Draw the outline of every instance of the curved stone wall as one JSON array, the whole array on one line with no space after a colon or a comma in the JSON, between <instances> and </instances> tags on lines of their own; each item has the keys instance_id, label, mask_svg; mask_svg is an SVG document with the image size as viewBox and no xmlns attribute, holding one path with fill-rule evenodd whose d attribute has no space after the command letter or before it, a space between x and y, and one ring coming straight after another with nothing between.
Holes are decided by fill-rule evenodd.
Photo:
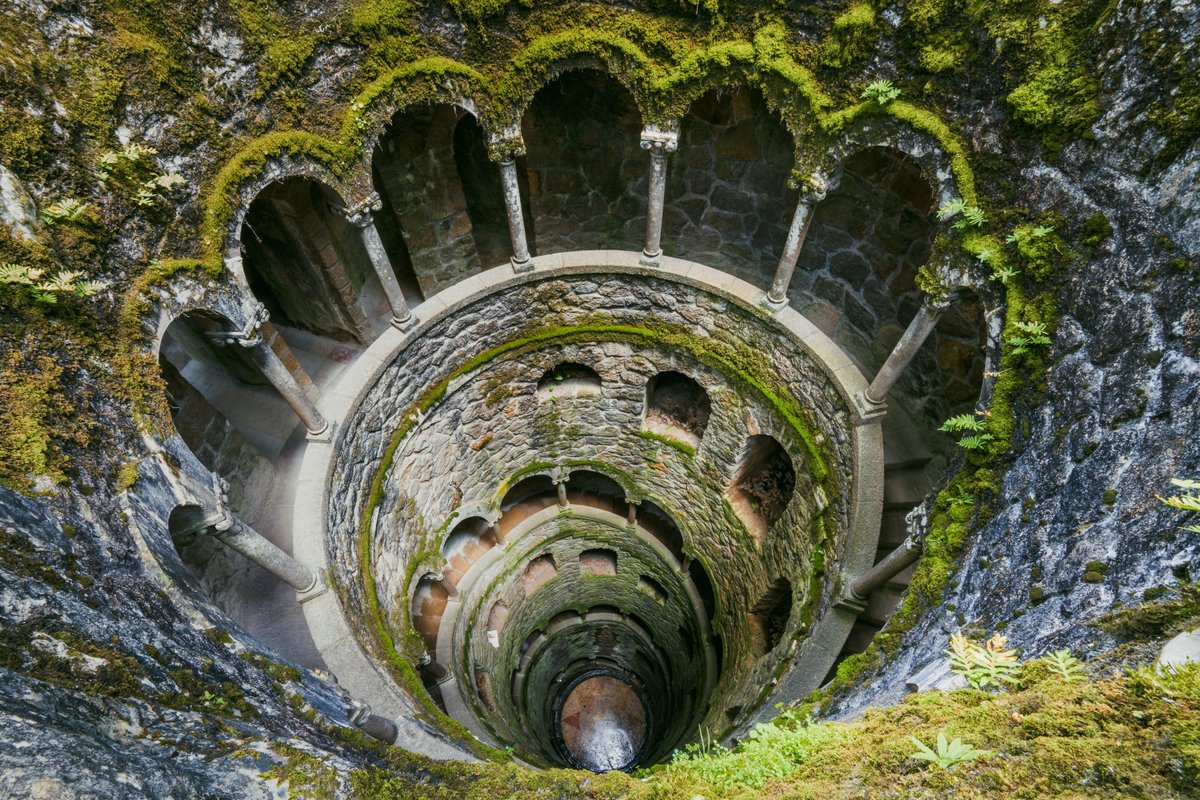
<instances>
[{"instance_id":1,"label":"curved stone wall","mask_svg":"<svg viewBox=\"0 0 1200 800\"><path fill-rule=\"evenodd\" d=\"M878 464L863 464L863 452L879 455L877 426L864 426L850 399L863 381L848 359L797 314L761 311L749 286L698 265L668 259L660 270L638 267L635 254L596 252L540 260L532 276L495 269L432 299L417 311L430 319L383 354L372 348L362 361L374 374L365 379L333 442L325 492L325 547L347 620L376 662L412 664L430 649L452 669L451 692L441 691L446 710L484 739L511 744L530 712L511 689L525 639L565 609L584 615L597 604L650 623L650 647L659 653L663 673L636 679L663 682L648 721L664 754L699 722L720 730L745 719L795 663L814 624L836 614L830 603L840 571L859 572L869 566L878 532ZM549 527L529 539L475 555L511 580L480 580L475 566L445 570L444 539L466 518L499 519L507 490L533 474L563 480L579 469L609 476L630 501L656 505L679 525L684 563L621 529L551 508ZM527 559L509 556L524 547L533 558L548 548L567 564L594 545L609 547L638 569L599 578L606 590L581 594L579 568L563 570L524 604L514 597L512 576ZM680 373L702 386L711 406L702 438L644 425L647 385L663 372ZM760 519L753 500L740 502L730 487L756 467L750 437L776 440L795 474L790 488L777 519ZM467 624L435 631L437 648L410 632L414 592L420 576L439 572L470 588L447 607ZM545 377L564 362L593 370L601 385L555 396ZM789 587L773 639L764 647L760 615L781 584ZM682 572L693 559L716 599L710 635L700 592ZM495 645L487 641L489 599L510 600L504 634ZM542 731L520 748L532 757L555 760L553 736ZM523 675L527 682L571 664L543 657ZM662 605L635 585L643 575L674 600ZM685 637L696 639L694 664L683 658ZM822 637L821 652L841 646L836 635ZM699 685L705 691L694 694L670 688Z\"/></svg>"}]
</instances>

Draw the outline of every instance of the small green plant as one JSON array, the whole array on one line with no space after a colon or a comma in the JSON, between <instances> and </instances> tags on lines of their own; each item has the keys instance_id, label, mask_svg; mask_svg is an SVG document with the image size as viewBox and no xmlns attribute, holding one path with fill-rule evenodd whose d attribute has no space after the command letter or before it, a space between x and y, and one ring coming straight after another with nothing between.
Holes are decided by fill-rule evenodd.
<instances>
[{"instance_id":1,"label":"small green plant","mask_svg":"<svg viewBox=\"0 0 1200 800\"><path fill-rule=\"evenodd\" d=\"M933 750L914 736L910 739L919 750L909 757L928 762L946 770L960 763L994 755L991 751L976 748L962 743L961 739L957 737L948 742L944 733L940 731L937 736L937 751Z\"/></svg>"},{"instance_id":2,"label":"small green plant","mask_svg":"<svg viewBox=\"0 0 1200 800\"><path fill-rule=\"evenodd\" d=\"M89 208L88 204L72 198L54 203L43 209L39 216L45 224L54 224L62 222L77 222L86 214Z\"/></svg>"},{"instance_id":3,"label":"small green plant","mask_svg":"<svg viewBox=\"0 0 1200 800\"><path fill-rule=\"evenodd\" d=\"M761 787L769 781L786 777L807 761L812 753L824 744L845 737L844 729L837 725L798 723L793 716L766 723L757 723L737 748L726 748L702 730L699 741L686 745L682 752L676 751L671 761L662 771L670 773L683 773L716 787Z\"/></svg>"},{"instance_id":4,"label":"small green plant","mask_svg":"<svg viewBox=\"0 0 1200 800\"><path fill-rule=\"evenodd\" d=\"M964 229L968 227L982 227L987 221L986 215L978 206L968 205L959 197L942 204L939 208L937 214L939 219L945 221L959 217L953 224L954 229Z\"/></svg>"},{"instance_id":5,"label":"small green plant","mask_svg":"<svg viewBox=\"0 0 1200 800\"><path fill-rule=\"evenodd\" d=\"M994 439L993 435L984 431L985 421L980 419L978 415L963 414L952 417L944 422L939 431L954 433L970 432L970 435L964 436L958 440L958 444L965 449L972 450L980 449L987 443Z\"/></svg>"},{"instance_id":6,"label":"small green plant","mask_svg":"<svg viewBox=\"0 0 1200 800\"><path fill-rule=\"evenodd\" d=\"M1086 680L1082 663L1074 657L1068 649L1062 649L1051 653L1045 658L1046 662L1054 673L1065 682L1078 682Z\"/></svg>"},{"instance_id":7,"label":"small green plant","mask_svg":"<svg viewBox=\"0 0 1200 800\"><path fill-rule=\"evenodd\" d=\"M1154 664L1138 667L1129 671L1128 675L1131 693L1143 697L1161 697L1170 700L1185 698L1195 701L1200 700L1200 662L1189 661L1176 665Z\"/></svg>"},{"instance_id":8,"label":"small green plant","mask_svg":"<svg viewBox=\"0 0 1200 800\"><path fill-rule=\"evenodd\" d=\"M1200 512L1200 481L1188 479L1172 478L1171 483L1183 491L1177 493L1173 496L1167 497L1157 496L1160 502L1172 507L1191 512ZM1181 530L1200 533L1200 525L1181 526Z\"/></svg>"},{"instance_id":9,"label":"small green plant","mask_svg":"<svg viewBox=\"0 0 1200 800\"><path fill-rule=\"evenodd\" d=\"M1000 265L992 264L992 277L1007 286L1010 281L1018 275L1018 271L1005 265Z\"/></svg>"},{"instance_id":10,"label":"small green plant","mask_svg":"<svg viewBox=\"0 0 1200 800\"><path fill-rule=\"evenodd\" d=\"M975 504L975 497L964 489L961 485L955 485L954 492L950 497L950 502L954 505L967 506L971 506Z\"/></svg>"},{"instance_id":11,"label":"small green plant","mask_svg":"<svg viewBox=\"0 0 1200 800\"><path fill-rule=\"evenodd\" d=\"M890 80L882 79L871 82L865 87L861 95L862 99L876 102L876 103L883 107L900 96L901 91L898 87L894 86Z\"/></svg>"},{"instance_id":12,"label":"small green plant","mask_svg":"<svg viewBox=\"0 0 1200 800\"><path fill-rule=\"evenodd\" d=\"M62 294L74 294L81 297L88 297L94 295L107 286L107 281L83 280L83 273L76 271L61 271L50 278L43 278L45 270L12 263L0 264L0 284L19 285L25 286L31 298L40 303L54 305Z\"/></svg>"},{"instance_id":13,"label":"small green plant","mask_svg":"<svg viewBox=\"0 0 1200 800\"><path fill-rule=\"evenodd\" d=\"M1021 355L1036 347L1043 347L1048 346L1052 343L1047 331L1045 323L1037 322L1017 321L1013 324L1019 333L1006 336L1004 341L1014 355Z\"/></svg>"},{"instance_id":14,"label":"small green plant","mask_svg":"<svg viewBox=\"0 0 1200 800\"><path fill-rule=\"evenodd\" d=\"M1015 682L1018 668L1016 651L1006 648L1006 637L996 633L987 642L982 644L961 634L952 635L950 639L951 649L946 652L950 659L951 671L965 678L972 687L978 689L997 687Z\"/></svg>"},{"instance_id":15,"label":"small green plant","mask_svg":"<svg viewBox=\"0 0 1200 800\"><path fill-rule=\"evenodd\" d=\"M202 701L205 706L215 708L219 710L223 710L227 704L228 700L224 697L216 695L209 691L205 690L202 696Z\"/></svg>"},{"instance_id":16,"label":"small green plant","mask_svg":"<svg viewBox=\"0 0 1200 800\"><path fill-rule=\"evenodd\" d=\"M1021 228L1014 229L1005 239L1006 243L1015 245L1019 245L1027 241L1039 239L1043 238L1054 231L1054 227L1042 226L1036 226L1024 233Z\"/></svg>"},{"instance_id":17,"label":"small green plant","mask_svg":"<svg viewBox=\"0 0 1200 800\"><path fill-rule=\"evenodd\" d=\"M157 174L152 157L158 152L154 148L131 142L120 150L105 152L98 161L98 172L102 181L110 181L133 193L133 202L143 208L152 207L166 202L168 193L186 185L186 181L179 173L170 172Z\"/></svg>"}]
</instances>

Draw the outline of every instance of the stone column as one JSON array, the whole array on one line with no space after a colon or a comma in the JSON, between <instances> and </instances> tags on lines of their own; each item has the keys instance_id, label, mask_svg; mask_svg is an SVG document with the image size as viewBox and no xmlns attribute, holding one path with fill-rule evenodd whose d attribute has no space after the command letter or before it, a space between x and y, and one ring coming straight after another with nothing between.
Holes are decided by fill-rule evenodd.
<instances>
[{"instance_id":1,"label":"stone column","mask_svg":"<svg viewBox=\"0 0 1200 800\"><path fill-rule=\"evenodd\" d=\"M439 583L447 593L448 597L453 598L458 596L458 590L455 584L447 578L443 572L437 573L427 573L424 577Z\"/></svg>"},{"instance_id":2,"label":"stone column","mask_svg":"<svg viewBox=\"0 0 1200 800\"><path fill-rule=\"evenodd\" d=\"M556 486L558 505L562 508L568 508L570 504L567 495L566 479L564 479L556 482Z\"/></svg>"},{"instance_id":3,"label":"stone column","mask_svg":"<svg viewBox=\"0 0 1200 800\"><path fill-rule=\"evenodd\" d=\"M222 529L220 522L215 527L215 537L224 544L265 569L291 586L298 592L304 593L316 587L317 575L314 570L301 564L241 521L230 515L227 522L228 528Z\"/></svg>"},{"instance_id":4,"label":"stone column","mask_svg":"<svg viewBox=\"0 0 1200 800\"><path fill-rule=\"evenodd\" d=\"M922 549L919 541L910 535L905 541L866 573L858 578L844 595L844 602L848 605L864 605L868 596L920 558Z\"/></svg>"},{"instance_id":5,"label":"stone column","mask_svg":"<svg viewBox=\"0 0 1200 800\"><path fill-rule=\"evenodd\" d=\"M767 294L768 303L781 306L787 304L787 293L812 219L816 204L825 198L827 190L826 180L820 176L811 176L808 187L799 197L783 252L779 261L771 287Z\"/></svg>"},{"instance_id":6,"label":"stone column","mask_svg":"<svg viewBox=\"0 0 1200 800\"><path fill-rule=\"evenodd\" d=\"M503 197L507 214L512 253L511 261L514 271L519 273L532 270L531 257L528 246L523 213L523 208L515 159L524 154L525 150L519 127L511 126L489 136L488 141L489 158L497 163L500 175Z\"/></svg>"},{"instance_id":7,"label":"stone column","mask_svg":"<svg viewBox=\"0 0 1200 800\"><path fill-rule=\"evenodd\" d=\"M265 569L294 588L298 592L308 592L317 587L318 575L316 571L300 563L234 516L228 507L228 483L214 473L213 482L216 508L201 522L201 527L212 529L215 537L224 544Z\"/></svg>"},{"instance_id":8,"label":"stone column","mask_svg":"<svg viewBox=\"0 0 1200 800\"><path fill-rule=\"evenodd\" d=\"M498 523L501 516L500 512L495 511L484 517L488 525L487 532L498 547L503 547L506 542L506 536L499 528Z\"/></svg>"},{"instance_id":9,"label":"stone column","mask_svg":"<svg viewBox=\"0 0 1200 800\"><path fill-rule=\"evenodd\" d=\"M357 229L374 271L380 282L392 313L391 324L402 331L412 326L416 321L410 311L404 294L374 223L373 214L382 208L382 200L376 192L372 192L361 201L347 208L338 207L334 209L340 213Z\"/></svg>"},{"instance_id":10,"label":"stone column","mask_svg":"<svg viewBox=\"0 0 1200 800\"><path fill-rule=\"evenodd\" d=\"M637 516L638 504L633 502L626 498L627 506L627 525L632 528L637 524Z\"/></svg>"},{"instance_id":11,"label":"stone column","mask_svg":"<svg viewBox=\"0 0 1200 800\"><path fill-rule=\"evenodd\" d=\"M678 142L678 127L661 127L653 124L647 126L641 134L640 147L650 152L650 170L648 178L648 202L645 246L642 254L641 263L648 265L656 265L660 263L662 254L661 237L665 198L668 154L677 150Z\"/></svg>"},{"instance_id":12,"label":"stone column","mask_svg":"<svg viewBox=\"0 0 1200 800\"><path fill-rule=\"evenodd\" d=\"M347 712L350 722L368 735L388 744L394 744L398 738L399 732L397 725L391 720L373 713L371 707L362 701L352 700Z\"/></svg>"},{"instance_id":13,"label":"stone column","mask_svg":"<svg viewBox=\"0 0 1200 800\"><path fill-rule=\"evenodd\" d=\"M934 301L927 297L910 324L865 392L864 397L868 404L877 406L882 405L888 393L915 356L919 349L936 325L938 320L950 303L943 301Z\"/></svg>"},{"instance_id":14,"label":"stone column","mask_svg":"<svg viewBox=\"0 0 1200 800\"><path fill-rule=\"evenodd\" d=\"M428 673L439 684L445 682L452 677L450 671L443 665L427 653L422 655L418 661L418 668Z\"/></svg>"},{"instance_id":15,"label":"stone column","mask_svg":"<svg viewBox=\"0 0 1200 800\"><path fill-rule=\"evenodd\" d=\"M511 261L515 271L522 272L532 269L531 258L527 242L523 214L523 209L515 161L511 156L498 162L510 233L512 253Z\"/></svg>"},{"instance_id":16,"label":"stone column","mask_svg":"<svg viewBox=\"0 0 1200 800\"><path fill-rule=\"evenodd\" d=\"M328 432L329 424L306 393L292 373L262 336L260 327L268 318L266 308L257 303L254 316L244 331L226 331L208 334L215 342L225 345L237 344L247 349L251 359L302 421L307 429L310 438L320 438Z\"/></svg>"}]
</instances>

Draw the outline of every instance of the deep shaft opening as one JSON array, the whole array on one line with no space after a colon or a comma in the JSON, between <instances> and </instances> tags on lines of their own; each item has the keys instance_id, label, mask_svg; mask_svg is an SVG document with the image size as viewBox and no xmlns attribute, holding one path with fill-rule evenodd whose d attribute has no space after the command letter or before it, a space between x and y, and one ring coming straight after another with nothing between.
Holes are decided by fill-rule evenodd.
<instances>
[{"instance_id":1,"label":"deep shaft opening","mask_svg":"<svg viewBox=\"0 0 1200 800\"><path fill-rule=\"evenodd\" d=\"M514 482L500 504L500 517L491 523L476 517L457 521L443 543L446 568L415 581L411 616L429 654L446 653L447 629L465 618L471 627L464 660L474 674L465 682L479 722L503 744L531 762L601 771L628 770L664 759L693 734L703 708L702 701L716 681L720 656L714 652L710 626L713 585L703 566L683 555L684 537L672 516L652 501L630 502L622 485L601 473L581 468L564 481L539 474ZM439 702L453 695L426 670L426 687Z\"/></svg>"}]
</instances>

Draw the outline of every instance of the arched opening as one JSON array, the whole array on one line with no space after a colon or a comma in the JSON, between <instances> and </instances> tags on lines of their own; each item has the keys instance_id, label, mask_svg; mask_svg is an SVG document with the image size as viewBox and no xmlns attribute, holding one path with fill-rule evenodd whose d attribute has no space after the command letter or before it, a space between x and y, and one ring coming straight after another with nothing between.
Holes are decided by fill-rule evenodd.
<instances>
[{"instance_id":1,"label":"arched opening","mask_svg":"<svg viewBox=\"0 0 1200 800\"><path fill-rule=\"evenodd\" d=\"M663 231L664 250L669 254L688 258L733 273L759 286L768 285L785 243L797 193L786 186L794 161L793 136L757 90L739 86L712 90L694 101L681 121L679 149L669 160Z\"/></svg>"},{"instance_id":2,"label":"arched opening","mask_svg":"<svg viewBox=\"0 0 1200 800\"><path fill-rule=\"evenodd\" d=\"M497 544L489 534L490 525L485 519L478 517L470 517L457 523L445 540L441 549L447 565L444 571L446 577L457 585L462 577L481 556Z\"/></svg>"},{"instance_id":3,"label":"arched opening","mask_svg":"<svg viewBox=\"0 0 1200 800\"><path fill-rule=\"evenodd\" d=\"M677 561L683 559L684 555L683 547L684 543L683 535L670 515L657 504L649 500L642 500L637 508L637 523L663 545Z\"/></svg>"},{"instance_id":4,"label":"arched opening","mask_svg":"<svg viewBox=\"0 0 1200 800\"><path fill-rule=\"evenodd\" d=\"M935 360L945 404L944 415L936 415L942 418L961 413L970 413L979 399L983 381L987 332L985 308L979 296L972 291L959 289L953 303L942 314L931 336L932 354ZM909 372L921 373L920 366L915 363Z\"/></svg>"},{"instance_id":5,"label":"arched opening","mask_svg":"<svg viewBox=\"0 0 1200 800\"><path fill-rule=\"evenodd\" d=\"M791 500L795 485L795 472L791 458L779 442L769 435L754 435L749 438L744 446L734 478L726 493L727 499L744 522L750 532L760 543L765 541L768 531L780 518Z\"/></svg>"},{"instance_id":6,"label":"arched opening","mask_svg":"<svg viewBox=\"0 0 1200 800\"><path fill-rule=\"evenodd\" d=\"M637 584L637 589L652 598L656 602L661 605L665 605L669 601L669 596L667 592L660 583L650 576L644 575L640 575Z\"/></svg>"},{"instance_id":7,"label":"arched opening","mask_svg":"<svg viewBox=\"0 0 1200 800\"><path fill-rule=\"evenodd\" d=\"M267 381L243 347L219 345L213 336L237 328L228 319L209 312L192 311L177 317L165 330L159 349L159 366L165 382L167 403L177 432L204 467L226 476L234 469L271 469L267 459L277 456L298 423L297 418L280 395Z\"/></svg>"},{"instance_id":8,"label":"arched opening","mask_svg":"<svg viewBox=\"0 0 1200 800\"><path fill-rule=\"evenodd\" d=\"M585 575L612 576L617 575L617 553L607 549L591 549L580 552L579 563L581 573Z\"/></svg>"},{"instance_id":9,"label":"arched opening","mask_svg":"<svg viewBox=\"0 0 1200 800\"><path fill-rule=\"evenodd\" d=\"M214 538L205 535L207 527L207 515L201 507L191 504L178 506L172 510L168 518L168 530L172 541L183 562L194 570L199 578L202 574L202 566L220 546Z\"/></svg>"},{"instance_id":10,"label":"arched opening","mask_svg":"<svg viewBox=\"0 0 1200 800\"><path fill-rule=\"evenodd\" d=\"M527 564L522 574L522 585L526 597L531 596L557 576L557 569L554 558L551 554L544 554L533 559Z\"/></svg>"},{"instance_id":11,"label":"arched opening","mask_svg":"<svg viewBox=\"0 0 1200 800\"><path fill-rule=\"evenodd\" d=\"M473 116L465 115L458 122L453 131L454 162L464 195L465 205L471 226L470 232L480 266L485 269L507 262L510 255L510 237L502 185L497 165L489 159L485 133Z\"/></svg>"},{"instance_id":12,"label":"arched opening","mask_svg":"<svg viewBox=\"0 0 1200 800\"><path fill-rule=\"evenodd\" d=\"M494 541L501 542L506 541L516 528L531 516L547 508L557 505L557 486L548 475L540 474L526 477L511 487L502 498L500 505L501 513L492 529L492 537Z\"/></svg>"},{"instance_id":13,"label":"arched opening","mask_svg":"<svg viewBox=\"0 0 1200 800\"><path fill-rule=\"evenodd\" d=\"M570 473L566 486L569 504L601 509L623 517L628 514L628 506L625 500L625 489L613 479L601 473L590 470L577 470Z\"/></svg>"},{"instance_id":14,"label":"arched opening","mask_svg":"<svg viewBox=\"0 0 1200 800\"><path fill-rule=\"evenodd\" d=\"M390 315L384 302L365 309L360 302L366 283L376 279L359 231L336 209L345 202L326 186L305 178L292 177L269 185L251 202L242 228L243 263L246 277L255 296L267 307L276 323L334 339L368 344L375 338L374 318L382 329ZM382 301L382 293L372 293Z\"/></svg>"},{"instance_id":15,"label":"arched opening","mask_svg":"<svg viewBox=\"0 0 1200 800\"><path fill-rule=\"evenodd\" d=\"M372 181L384 205L376 215L377 228L406 296L418 300L479 271L482 264L474 244L473 224L458 167L459 157L455 135L463 112L448 104L421 104L405 108L393 116L390 125L378 141L372 157Z\"/></svg>"},{"instance_id":16,"label":"arched opening","mask_svg":"<svg viewBox=\"0 0 1200 800\"><path fill-rule=\"evenodd\" d=\"M784 578L777 578L768 588L752 608L750 617L751 639L751 647L756 656L760 657L775 649L781 640L787 626L791 614L793 599L791 583Z\"/></svg>"},{"instance_id":17,"label":"arched opening","mask_svg":"<svg viewBox=\"0 0 1200 800\"><path fill-rule=\"evenodd\" d=\"M585 365L572 362L563 362L546 371L539 380L537 386L537 395L540 402L558 402L559 400L583 397L599 397L602 393L602 386L600 377L593 369Z\"/></svg>"},{"instance_id":18,"label":"arched opening","mask_svg":"<svg viewBox=\"0 0 1200 800\"><path fill-rule=\"evenodd\" d=\"M712 581L703 565L698 561L693 561L689 569L688 574L700 597L706 613L710 621L714 619L717 608L717 602L716 595Z\"/></svg>"},{"instance_id":19,"label":"arched opening","mask_svg":"<svg viewBox=\"0 0 1200 800\"><path fill-rule=\"evenodd\" d=\"M643 429L652 433L680 440L692 447L698 447L708 424L711 413L711 404L707 392L691 377L675 371L663 371L651 378L647 385Z\"/></svg>"},{"instance_id":20,"label":"arched opening","mask_svg":"<svg viewBox=\"0 0 1200 800\"><path fill-rule=\"evenodd\" d=\"M424 576L418 580L413 596L410 611L410 616L413 628L421 637L428 654L436 654L439 630L449 597L449 593L442 583L433 576Z\"/></svg>"},{"instance_id":21,"label":"arched opening","mask_svg":"<svg viewBox=\"0 0 1200 800\"><path fill-rule=\"evenodd\" d=\"M577 624L582 622L582 614L572 609L568 609L558 613L551 617L546 626L547 634L551 634L560 629L569 625Z\"/></svg>"},{"instance_id":22,"label":"arched opening","mask_svg":"<svg viewBox=\"0 0 1200 800\"><path fill-rule=\"evenodd\" d=\"M501 601L496 601L492 605L489 611L487 623L487 628L489 633L494 632L498 634L502 631L510 610L507 605ZM498 647L498 640L496 644Z\"/></svg>"},{"instance_id":23,"label":"arched opening","mask_svg":"<svg viewBox=\"0 0 1200 800\"><path fill-rule=\"evenodd\" d=\"M645 223L646 195L645 181L646 155L640 148L641 119L633 97L613 77L593 69L566 71L537 91L521 122L525 141L530 213L537 228L538 254L597 248L641 250Z\"/></svg>"},{"instance_id":24,"label":"arched opening","mask_svg":"<svg viewBox=\"0 0 1200 800\"><path fill-rule=\"evenodd\" d=\"M547 495L552 496L556 494L555 482L548 476L543 474L529 476L521 480L510 488L505 494L501 502L501 508L505 511L525 500Z\"/></svg>"},{"instance_id":25,"label":"arched opening","mask_svg":"<svg viewBox=\"0 0 1200 800\"><path fill-rule=\"evenodd\" d=\"M929 260L935 228L933 190L915 159L892 148L869 147L855 153L842 162L840 183L815 208L789 292L791 303L843 346L869 376L878 370L921 302L921 293L916 283L917 270Z\"/></svg>"}]
</instances>

